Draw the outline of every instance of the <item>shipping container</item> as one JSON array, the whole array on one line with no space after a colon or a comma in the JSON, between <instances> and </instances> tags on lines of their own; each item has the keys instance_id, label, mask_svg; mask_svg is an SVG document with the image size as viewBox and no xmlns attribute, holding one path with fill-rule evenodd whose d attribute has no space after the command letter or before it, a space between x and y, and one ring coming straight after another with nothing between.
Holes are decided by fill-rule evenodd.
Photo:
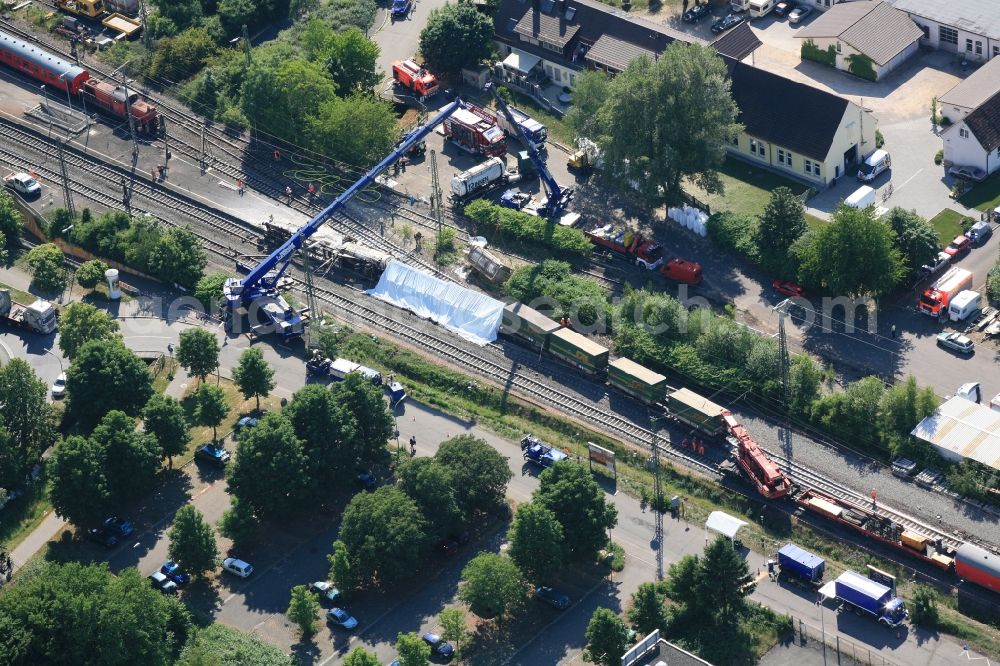
<instances>
[{"instance_id":1,"label":"shipping container","mask_svg":"<svg viewBox=\"0 0 1000 666\"><path fill-rule=\"evenodd\" d=\"M626 358L613 360L609 365L608 379L610 384L631 395L651 404L664 400L668 390L666 377Z\"/></svg>"},{"instance_id":2,"label":"shipping container","mask_svg":"<svg viewBox=\"0 0 1000 666\"><path fill-rule=\"evenodd\" d=\"M927 545L933 540L925 536L908 530L904 530L901 535L900 540L906 546L920 553L925 553Z\"/></svg>"},{"instance_id":3,"label":"shipping container","mask_svg":"<svg viewBox=\"0 0 1000 666\"><path fill-rule=\"evenodd\" d=\"M1000 556L970 543L965 543L957 549L955 559L955 570L959 577L1000 594Z\"/></svg>"},{"instance_id":4,"label":"shipping container","mask_svg":"<svg viewBox=\"0 0 1000 666\"><path fill-rule=\"evenodd\" d=\"M818 582L822 580L825 569L825 560L793 544L788 543L778 551L778 561L783 574L790 575L811 582Z\"/></svg>"},{"instance_id":5,"label":"shipping container","mask_svg":"<svg viewBox=\"0 0 1000 666\"><path fill-rule=\"evenodd\" d=\"M609 350L604 347L580 334L563 327L549 335L549 351L552 355L565 361L589 374L598 374L603 372L607 369L609 354Z\"/></svg>"},{"instance_id":6,"label":"shipping container","mask_svg":"<svg viewBox=\"0 0 1000 666\"><path fill-rule=\"evenodd\" d=\"M669 413L677 419L702 431L712 436L721 435L725 429L723 415L726 410L718 405L690 390L683 388L676 391L669 393L667 397Z\"/></svg>"},{"instance_id":7,"label":"shipping container","mask_svg":"<svg viewBox=\"0 0 1000 666\"><path fill-rule=\"evenodd\" d=\"M549 336L560 328L559 324L535 310L518 302L505 305L500 333L520 340L539 350L544 350L548 347Z\"/></svg>"}]
</instances>

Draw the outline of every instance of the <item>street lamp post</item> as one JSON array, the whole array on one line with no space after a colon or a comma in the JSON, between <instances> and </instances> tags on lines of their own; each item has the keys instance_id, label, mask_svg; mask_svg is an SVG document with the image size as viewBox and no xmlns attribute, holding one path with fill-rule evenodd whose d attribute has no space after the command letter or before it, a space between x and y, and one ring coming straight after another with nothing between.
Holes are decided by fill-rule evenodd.
<instances>
[{"instance_id":1,"label":"street lamp post","mask_svg":"<svg viewBox=\"0 0 1000 666\"><path fill-rule=\"evenodd\" d=\"M60 368L60 373L64 373L63 363L61 358L53 353L51 349L45 349L44 352L54 357L59 362Z\"/></svg>"}]
</instances>

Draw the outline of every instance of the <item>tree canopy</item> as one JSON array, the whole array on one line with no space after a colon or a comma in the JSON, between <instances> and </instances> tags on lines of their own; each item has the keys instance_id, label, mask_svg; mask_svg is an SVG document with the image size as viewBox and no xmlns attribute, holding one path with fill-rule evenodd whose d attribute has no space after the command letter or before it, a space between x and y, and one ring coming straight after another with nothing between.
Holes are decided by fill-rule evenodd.
<instances>
[{"instance_id":1,"label":"tree canopy","mask_svg":"<svg viewBox=\"0 0 1000 666\"><path fill-rule=\"evenodd\" d=\"M421 457L412 459L403 463L398 472L399 486L407 495L415 501L427 522L428 530L433 538L440 539L448 535L449 530L454 532L461 523L462 512L456 498L453 475L449 468L432 458Z\"/></svg>"},{"instance_id":2,"label":"tree canopy","mask_svg":"<svg viewBox=\"0 0 1000 666\"><path fill-rule=\"evenodd\" d=\"M153 484L154 478L160 467L161 453L156 439L150 434L138 431L133 418L118 410L112 410L106 414L92 432L91 439L102 448L104 459L104 468L110 494L115 505L123 505L148 493Z\"/></svg>"},{"instance_id":3,"label":"tree canopy","mask_svg":"<svg viewBox=\"0 0 1000 666\"><path fill-rule=\"evenodd\" d=\"M194 635L186 644L176 666L238 665L243 666L295 666L296 662L293 657L285 654L253 633L240 631L216 622L196 631Z\"/></svg>"},{"instance_id":4,"label":"tree canopy","mask_svg":"<svg viewBox=\"0 0 1000 666\"><path fill-rule=\"evenodd\" d=\"M400 632L397 637L396 646L396 652L398 653L400 666L428 666L431 653L431 648L414 632L404 633Z\"/></svg>"},{"instance_id":5,"label":"tree canopy","mask_svg":"<svg viewBox=\"0 0 1000 666\"><path fill-rule=\"evenodd\" d=\"M297 627L301 635L305 637L311 636L314 632L320 611L320 605L316 595L311 592L306 585L297 585L292 588L289 606L287 612L288 617Z\"/></svg>"},{"instance_id":6,"label":"tree canopy","mask_svg":"<svg viewBox=\"0 0 1000 666\"><path fill-rule=\"evenodd\" d=\"M27 362L22 359L14 358L0 369L0 420L9 438L9 459L4 466L20 480L39 459L44 451L57 442L57 414L47 400L48 388L35 374Z\"/></svg>"},{"instance_id":7,"label":"tree canopy","mask_svg":"<svg viewBox=\"0 0 1000 666\"><path fill-rule=\"evenodd\" d=\"M344 544L350 557L350 566L354 580L363 587L376 583L391 585L413 574L426 550L428 543L425 520L415 502L400 489L392 486L383 486L370 493L359 493L345 506L340 531L340 539Z\"/></svg>"},{"instance_id":8,"label":"tree canopy","mask_svg":"<svg viewBox=\"0 0 1000 666\"><path fill-rule=\"evenodd\" d=\"M584 131L599 133L588 137L597 140L603 151L606 172L624 183L634 182L641 197L651 206L676 201L680 197L682 180L687 177L709 192L720 191L723 186L716 170L722 165L727 144L743 129L737 122L739 110L732 98L725 63L712 47L675 41L654 61L646 57L636 58L605 86L593 80L574 94L574 102L587 109L598 108L597 123L583 123Z\"/></svg>"},{"instance_id":9,"label":"tree canopy","mask_svg":"<svg viewBox=\"0 0 1000 666\"><path fill-rule=\"evenodd\" d=\"M655 630L665 631L667 626L667 610L665 604L665 594L659 590L655 583L642 583L632 597L632 606L627 617L639 635L645 636Z\"/></svg>"},{"instance_id":10,"label":"tree canopy","mask_svg":"<svg viewBox=\"0 0 1000 666\"><path fill-rule=\"evenodd\" d=\"M159 445L162 456L172 463L172 456L179 455L185 451L191 440L191 435L183 406L173 397L156 394L149 401L143 411L144 431L153 436Z\"/></svg>"},{"instance_id":11,"label":"tree canopy","mask_svg":"<svg viewBox=\"0 0 1000 666\"><path fill-rule=\"evenodd\" d=\"M301 441L310 473L310 480L317 493L328 487L340 476L352 469L356 459L355 443L357 438L356 421L345 405L339 403L330 390L324 385L310 384L295 392L291 401L283 411L291 422L296 434Z\"/></svg>"},{"instance_id":12,"label":"tree canopy","mask_svg":"<svg viewBox=\"0 0 1000 666\"><path fill-rule=\"evenodd\" d=\"M586 631L587 645L584 658L600 666L616 666L621 663L621 657L625 652L628 646L628 630L621 618L608 608L600 607L595 610L588 624Z\"/></svg>"},{"instance_id":13,"label":"tree canopy","mask_svg":"<svg viewBox=\"0 0 1000 666\"><path fill-rule=\"evenodd\" d=\"M38 574L23 579L0 596L0 626L16 632L15 637L4 632L4 662L14 664L75 664L130 665L139 663L152 666L171 664L187 637L190 627L189 615L181 602L154 590L135 568L126 568L117 574L112 574L105 563L86 565L73 562L64 564L45 562Z\"/></svg>"},{"instance_id":14,"label":"tree canopy","mask_svg":"<svg viewBox=\"0 0 1000 666\"><path fill-rule=\"evenodd\" d=\"M507 536L509 543L508 555L531 583L542 584L559 570L567 549L564 531L555 514L540 503L528 502L519 505Z\"/></svg>"},{"instance_id":15,"label":"tree canopy","mask_svg":"<svg viewBox=\"0 0 1000 666\"><path fill-rule=\"evenodd\" d=\"M57 514L74 525L87 526L96 524L105 516L110 504L110 493L104 469L104 454L101 445L88 438L77 435L68 437L57 445L46 465L49 488L49 498Z\"/></svg>"},{"instance_id":16,"label":"tree canopy","mask_svg":"<svg viewBox=\"0 0 1000 666\"><path fill-rule=\"evenodd\" d=\"M911 272L918 270L923 265L931 263L939 252L939 242L937 233L933 226L925 219L912 210L908 211L897 206L889 210L881 219L888 223L895 234L895 246L901 254L907 270Z\"/></svg>"},{"instance_id":17,"label":"tree canopy","mask_svg":"<svg viewBox=\"0 0 1000 666\"><path fill-rule=\"evenodd\" d=\"M85 342L77 352L74 361L66 371L67 412L80 423L84 429L88 429L110 411L116 409L132 416L137 416L153 394L152 377L145 363L116 339L99 339Z\"/></svg>"},{"instance_id":18,"label":"tree canopy","mask_svg":"<svg viewBox=\"0 0 1000 666\"><path fill-rule=\"evenodd\" d=\"M209 330L202 328L189 328L180 333L176 356L178 363L192 375L203 381L208 374L216 371L219 366L219 358L220 348L216 336Z\"/></svg>"},{"instance_id":19,"label":"tree canopy","mask_svg":"<svg viewBox=\"0 0 1000 666\"><path fill-rule=\"evenodd\" d=\"M788 187L780 186L772 190L770 199L761 217L757 230L757 242L759 255L762 263L767 269L793 278L794 274L790 269L791 265L789 251L795 241L801 237L807 229L804 204Z\"/></svg>"},{"instance_id":20,"label":"tree canopy","mask_svg":"<svg viewBox=\"0 0 1000 666\"><path fill-rule=\"evenodd\" d=\"M73 302L62 311L59 322L59 338L58 342L60 349L67 358L73 359L83 344L90 340L107 339L114 339L119 333L119 324L106 311L99 309L88 303L82 302Z\"/></svg>"},{"instance_id":21,"label":"tree canopy","mask_svg":"<svg viewBox=\"0 0 1000 666\"><path fill-rule=\"evenodd\" d=\"M233 369L233 380L245 399L256 398L256 410L260 410L260 397L267 397L276 385L274 378L274 371L264 359L262 351L258 348L248 348L241 354L237 367Z\"/></svg>"},{"instance_id":22,"label":"tree canopy","mask_svg":"<svg viewBox=\"0 0 1000 666\"><path fill-rule=\"evenodd\" d=\"M490 512L504 499L507 485L512 476L506 458L483 440L469 435L461 435L449 439L441 444L434 458L452 472L456 498L468 518L478 512Z\"/></svg>"},{"instance_id":23,"label":"tree canopy","mask_svg":"<svg viewBox=\"0 0 1000 666\"><path fill-rule=\"evenodd\" d=\"M287 417L279 413L267 413L254 428L247 430L240 437L234 462L229 467L227 473L230 492L249 507L261 519L278 518L288 516L303 505L308 496L309 486L309 476L306 457L302 445Z\"/></svg>"},{"instance_id":24,"label":"tree canopy","mask_svg":"<svg viewBox=\"0 0 1000 666\"><path fill-rule=\"evenodd\" d=\"M191 504L186 504L178 509L174 517L174 521L169 533L170 544L168 553L171 559L179 564L182 570L193 576L200 576L216 568L219 555L212 526L207 523L199 510Z\"/></svg>"},{"instance_id":25,"label":"tree canopy","mask_svg":"<svg viewBox=\"0 0 1000 666\"><path fill-rule=\"evenodd\" d=\"M552 512L562 526L564 534L572 536L567 541L570 554L581 559L593 558L600 549L606 546L608 539L608 532L617 522L617 509L607 502L603 492L586 467L577 463L563 461L544 471L540 478L541 483L534 494L533 501Z\"/></svg>"},{"instance_id":26,"label":"tree canopy","mask_svg":"<svg viewBox=\"0 0 1000 666\"><path fill-rule=\"evenodd\" d=\"M105 279L105 273L109 268L103 261L95 259L84 262L76 272L76 279L78 284L85 289L92 289ZM62 320L60 324L65 323Z\"/></svg>"},{"instance_id":27,"label":"tree canopy","mask_svg":"<svg viewBox=\"0 0 1000 666\"><path fill-rule=\"evenodd\" d=\"M419 49L429 69L436 74L458 77L462 68L474 66L490 55L491 44L494 34L493 22L489 17L479 11L474 4L467 3L447 4L443 7L432 10L423 29L420 34Z\"/></svg>"},{"instance_id":28,"label":"tree canopy","mask_svg":"<svg viewBox=\"0 0 1000 666\"><path fill-rule=\"evenodd\" d=\"M57 245L50 243L46 243L35 247L29 251L26 258L28 270L32 277L31 285L42 291L51 293L61 292L65 286L66 274L63 265L64 255Z\"/></svg>"},{"instance_id":29,"label":"tree canopy","mask_svg":"<svg viewBox=\"0 0 1000 666\"><path fill-rule=\"evenodd\" d=\"M462 571L462 584L459 589L459 598L469 605L471 611L480 617L488 619L493 618L502 623L505 617L512 615L526 601L528 588L518 567L506 556L494 553L482 552L470 561Z\"/></svg>"},{"instance_id":30,"label":"tree canopy","mask_svg":"<svg viewBox=\"0 0 1000 666\"><path fill-rule=\"evenodd\" d=\"M365 464L381 458L388 440L395 433L394 421L385 401L382 389L373 385L370 381L359 373L350 373L344 380L333 385L330 390L337 404L343 406L354 418L355 424L354 428L355 436L352 446L354 450L352 461L356 460Z\"/></svg>"}]
</instances>

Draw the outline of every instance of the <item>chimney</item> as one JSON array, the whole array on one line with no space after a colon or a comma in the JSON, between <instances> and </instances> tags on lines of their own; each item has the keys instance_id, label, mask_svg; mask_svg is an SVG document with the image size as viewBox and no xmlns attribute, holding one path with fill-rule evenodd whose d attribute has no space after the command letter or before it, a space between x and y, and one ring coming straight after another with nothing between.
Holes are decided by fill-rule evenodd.
<instances>
[{"instance_id":1,"label":"chimney","mask_svg":"<svg viewBox=\"0 0 1000 666\"><path fill-rule=\"evenodd\" d=\"M540 0L532 0L532 6L536 13L540 11Z\"/></svg>"}]
</instances>

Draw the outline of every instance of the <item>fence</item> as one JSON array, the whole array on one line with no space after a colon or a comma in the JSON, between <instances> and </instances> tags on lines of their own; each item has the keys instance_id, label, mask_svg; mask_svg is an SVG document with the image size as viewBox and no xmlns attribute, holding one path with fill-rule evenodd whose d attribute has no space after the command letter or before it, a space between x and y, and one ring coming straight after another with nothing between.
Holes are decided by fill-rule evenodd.
<instances>
[{"instance_id":1,"label":"fence","mask_svg":"<svg viewBox=\"0 0 1000 666\"><path fill-rule=\"evenodd\" d=\"M808 646L811 640L820 644L818 648L825 651L825 663L836 664L843 666L900 666L874 651L870 646L860 645L854 643L837 635L825 634L821 628L814 627L799 619L792 617L795 624L795 639L799 646Z\"/></svg>"}]
</instances>

